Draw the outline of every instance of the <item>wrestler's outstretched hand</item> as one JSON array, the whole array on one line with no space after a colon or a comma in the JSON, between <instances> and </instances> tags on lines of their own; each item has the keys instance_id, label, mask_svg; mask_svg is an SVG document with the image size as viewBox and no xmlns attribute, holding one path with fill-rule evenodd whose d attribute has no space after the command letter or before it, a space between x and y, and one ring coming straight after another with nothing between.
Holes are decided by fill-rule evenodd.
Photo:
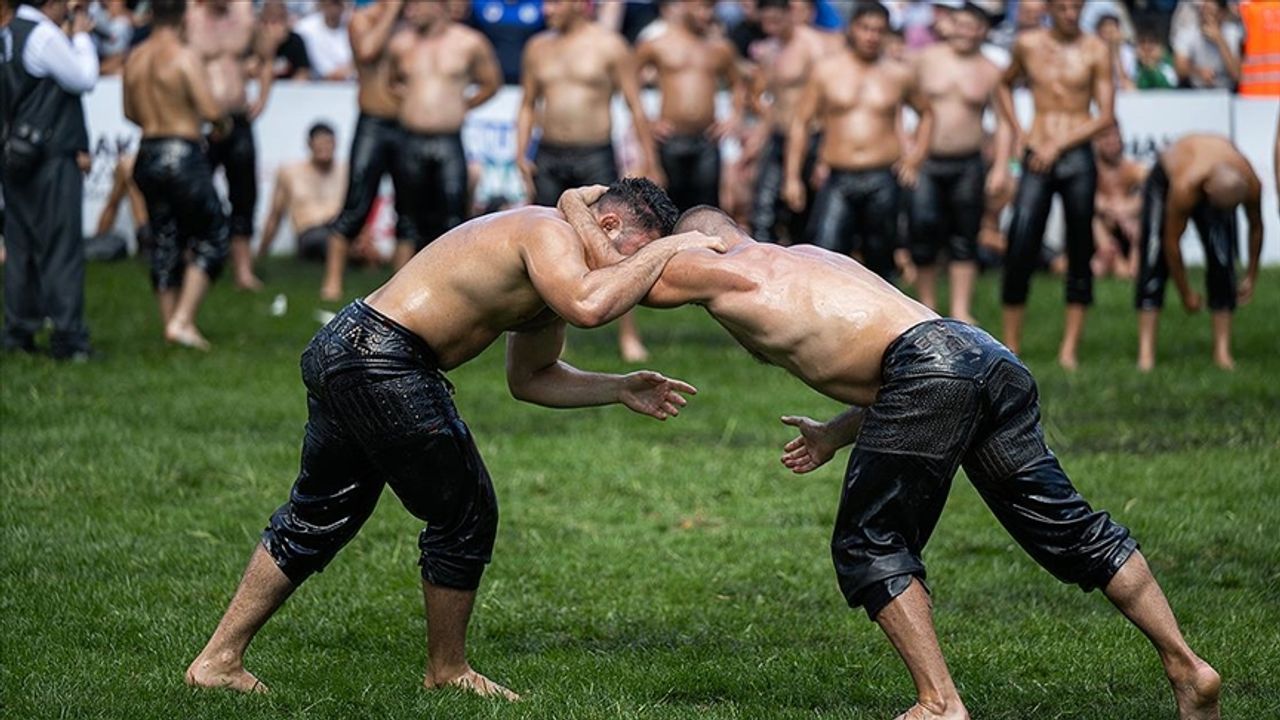
<instances>
[{"instance_id":1,"label":"wrestler's outstretched hand","mask_svg":"<svg viewBox=\"0 0 1280 720\"><path fill-rule=\"evenodd\" d=\"M781 459L782 464L796 474L803 474L813 471L830 460L841 445L828 425L803 416L782 416L781 423L800 429L800 435L786 444Z\"/></svg>"},{"instance_id":2,"label":"wrestler's outstretched hand","mask_svg":"<svg viewBox=\"0 0 1280 720\"><path fill-rule=\"evenodd\" d=\"M696 388L679 380L668 378L654 371L642 370L625 375L622 379L622 387L619 393L619 401L634 412L664 421L669 417L678 416L680 408L688 403L684 395L693 395L697 393Z\"/></svg>"}]
</instances>

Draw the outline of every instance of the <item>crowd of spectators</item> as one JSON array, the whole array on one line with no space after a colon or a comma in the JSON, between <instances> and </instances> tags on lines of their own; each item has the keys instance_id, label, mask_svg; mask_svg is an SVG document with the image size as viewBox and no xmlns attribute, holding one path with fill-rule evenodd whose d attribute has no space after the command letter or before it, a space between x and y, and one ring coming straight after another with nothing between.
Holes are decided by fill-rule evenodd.
<instances>
[{"instance_id":1,"label":"crowd of spectators","mask_svg":"<svg viewBox=\"0 0 1280 720\"><path fill-rule=\"evenodd\" d=\"M1082 27L1104 39L1112 49L1118 88L1133 90L1193 88L1234 89L1240 81L1249 14L1240 11L1250 0L1088 0L1082 14ZM277 78L298 80L351 81L356 75L347 34L347 18L352 6L372 0L254 0L264 26L278 33ZM448 3L454 17L482 31L496 48L507 84L518 84L521 50L529 38L544 28L541 0L430 0ZM103 74L119 73L129 49L147 36L147 0L92 0L95 33ZM1006 50L1020 31L1047 23L1045 0L971 0L996 18L990 37L992 51ZM903 51L908 53L934 42L934 4L958 5L962 0L906 0L888 3ZM656 0L596 0L596 17L634 42L661 24ZM728 35L746 56L752 42L763 36L754 20L754 0L720 0L716 15ZM795 0L806 7L816 28L840 32L855 0Z\"/></svg>"}]
</instances>

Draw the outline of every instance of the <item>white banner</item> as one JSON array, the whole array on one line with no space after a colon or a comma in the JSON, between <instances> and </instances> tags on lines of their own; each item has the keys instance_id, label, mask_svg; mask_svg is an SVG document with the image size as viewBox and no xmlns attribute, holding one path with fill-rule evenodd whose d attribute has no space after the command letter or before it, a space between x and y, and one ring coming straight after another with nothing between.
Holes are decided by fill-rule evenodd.
<instances>
[{"instance_id":1,"label":"white banner","mask_svg":"<svg viewBox=\"0 0 1280 720\"><path fill-rule=\"evenodd\" d=\"M1279 101L1237 99L1218 91L1147 91L1118 94L1116 111L1128 153L1148 163L1174 139L1191 132L1210 132L1233 137L1268 186L1265 194L1267 233L1263 259L1269 264L1280 264L1280 222L1277 218L1272 160ZM277 170L281 166L306 156L306 130L316 121L326 121L337 130L339 160L345 160L356 118L356 90L353 84L299 83L284 81L275 85L266 111L253 127L257 142L259 186L256 227L260 230L268 209ZM515 118L520 99L520 88L509 85L468 116L462 132L469 162L480 171L476 205L523 199L523 185L515 166ZM136 152L138 129L123 118L119 78L103 78L85 101L95 165L86 184L84 218L86 235L93 232L110 189L116 160L121 154ZM616 150L623 173L636 165L636 150L625 105L616 99L613 105ZM390 243L394 219L388 181L374 218L375 234L381 243ZM1016 97L1019 116L1029 124L1032 109L1029 94L1022 92ZM293 252L292 232L286 226L273 248L280 253ZM1186 243L1187 260L1197 262L1202 258L1198 243ZM657 110L656 92L647 91L644 98L646 109ZM128 231L129 214L121 212L118 223ZM225 187L219 172L218 187Z\"/></svg>"}]
</instances>

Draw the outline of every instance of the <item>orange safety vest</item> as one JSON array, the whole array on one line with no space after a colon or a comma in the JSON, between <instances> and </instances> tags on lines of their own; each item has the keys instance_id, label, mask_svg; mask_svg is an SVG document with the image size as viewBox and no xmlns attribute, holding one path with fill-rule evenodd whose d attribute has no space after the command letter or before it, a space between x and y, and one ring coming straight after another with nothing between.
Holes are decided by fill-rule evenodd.
<instances>
[{"instance_id":1,"label":"orange safety vest","mask_svg":"<svg viewBox=\"0 0 1280 720\"><path fill-rule=\"evenodd\" d=\"M1240 3L1239 10L1244 26L1245 36L1238 93L1243 96L1268 97L1280 97L1280 3L1273 0L1245 0Z\"/></svg>"}]
</instances>

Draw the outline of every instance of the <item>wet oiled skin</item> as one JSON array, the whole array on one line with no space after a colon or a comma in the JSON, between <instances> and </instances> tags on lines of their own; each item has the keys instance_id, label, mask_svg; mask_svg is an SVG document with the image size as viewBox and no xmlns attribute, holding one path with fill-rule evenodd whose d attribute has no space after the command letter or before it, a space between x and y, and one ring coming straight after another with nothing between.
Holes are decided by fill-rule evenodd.
<instances>
[{"instance_id":1,"label":"wet oiled skin","mask_svg":"<svg viewBox=\"0 0 1280 720\"><path fill-rule=\"evenodd\" d=\"M132 52L123 75L125 100L131 119L141 126L144 138L182 138L194 141L200 141L202 120L199 104L203 103L207 112L218 110L207 89L197 80L194 84L190 78L204 72L194 55L182 45L176 34L157 33L153 38Z\"/></svg>"},{"instance_id":2,"label":"wet oiled skin","mask_svg":"<svg viewBox=\"0 0 1280 720\"><path fill-rule=\"evenodd\" d=\"M365 303L422 337L436 354L442 369L449 370L478 355L504 332L555 319L529 279L523 247L547 233L575 234L554 208L527 207L478 218L452 230L427 246L380 288L366 298Z\"/></svg>"},{"instance_id":3,"label":"wet oiled skin","mask_svg":"<svg viewBox=\"0 0 1280 720\"><path fill-rule=\"evenodd\" d=\"M225 113L243 112L248 106L243 60L251 47L255 22L252 3L232 1L223 15L200 5L192 4L186 14L186 39L191 48L199 54L207 69L209 90L221 111Z\"/></svg>"},{"instance_id":4,"label":"wet oiled skin","mask_svg":"<svg viewBox=\"0 0 1280 720\"><path fill-rule=\"evenodd\" d=\"M912 82L910 68L891 60L883 59L870 63L856 61L851 52L847 51L822 62L816 67L814 80L819 86L820 98L818 110L824 132L821 153L822 160L834 169L857 170L889 166L901 158L902 149L897 130L899 115Z\"/></svg>"},{"instance_id":5,"label":"wet oiled skin","mask_svg":"<svg viewBox=\"0 0 1280 720\"><path fill-rule=\"evenodd\" d=\"M983 113L1000 79L1000 70L979 52L962 55L943 43L925 49L918 58L921 90L929 99L934 115L934 126L929 147L930 152L938 155L957 156L978 152L984 141Z\"/></svg>"},{"instance_id":6,"label":"wet oiled skin","mask_svg":"<svg viewBox=\"0 0 1280 720\"><path fill-rule=\"evenodd\" d=\"M1159 161L1172 182L1179 187L1195 188L1197 192L1190 194L1198 202L1202 195L1201 187L1218 164L1226 164L1235 167L1245 179L1255 177L1252 167L1235 146L1227 139L1221 136L1205 134L1191 134L1181 138L1162 153Z\"/></svg>"},{"instance_id":7,"label":"wet oiled skin","mask_svg":"<svg viewBox=\"0 0 1280 720\"><path fill-rule=\"evenodd\" d=\"M356 67L358 82L358 106L363 113L381 118L395 118L399 112L400 100L392 91L393 73L393 66L389 51L385 47L372 62L357 62ZM352 25L366 26L377 21L381 14L388 11L386 6L379 4L356 10L352 20Z\"/></svg>"},{"instance_id":8,"label":"wet oiled skin","mask_svg":"<svg viewBox=\"0 0 1280 720\"><path fill-rule=\"evenodd\" d=\"M1028 140L1032 147L1070 135L1073 130L1091 120L1090 105L1093 98L1094 73L1101 59L1104 68L1107 48L1097 37L1085 34L1071 41L1059 41L1047 30L1034 30L1019 38L1014 51L1027 77L1034 101L1035 114Z\"/></svg>"},{"instance_id":9,"label":"wet oiled skin","mask_svg":"<svg viewBox=\"0 0 1280 720\"><path fill-rule=\"evenodd\" d=\"M426 33L409 30L402 31L393 38L391 52L397 73L404 78L405 91L399 112L400 123L408 130L423 133L453 133L460 129L468 109L465 91L473 80L472 63L477 44L483 42L478 33L466 27L450 23L442 31Z\"/></svg>"},{"instance_id":10,"label":"wet oiled skin","mask_svg":"<svg viewBox=\"0 0 1280 720\"><path fill-rule=\"evenodd\" d=\"M726 41L696 36L692 32L681 30L670 30L639 50L641 62L650 62L658 69L658 82L662 100L660 118L670 124L674 132L686 135L698 134L710 127L715 119L715 93L719 86L719 79L727 75L735 59L732 47Z\"/></svg>"},{"instance_id":11,"label":"wet oiled skin","mask_svg":"<svg viewBox=\"0 0 1280 720\"><path fill-rule=\"evenodd\" d=\"M645 303L665 307L691 302L703 305L712 317L758 358L786 369L814 389L841 402L863 406L873 404L881 382L881 360L888 345L911 326L939 317L849 257L810 246L780 247L740 237L725 255L700 250L683 252L672 258Z\"/></svg>"}]
</instances>

